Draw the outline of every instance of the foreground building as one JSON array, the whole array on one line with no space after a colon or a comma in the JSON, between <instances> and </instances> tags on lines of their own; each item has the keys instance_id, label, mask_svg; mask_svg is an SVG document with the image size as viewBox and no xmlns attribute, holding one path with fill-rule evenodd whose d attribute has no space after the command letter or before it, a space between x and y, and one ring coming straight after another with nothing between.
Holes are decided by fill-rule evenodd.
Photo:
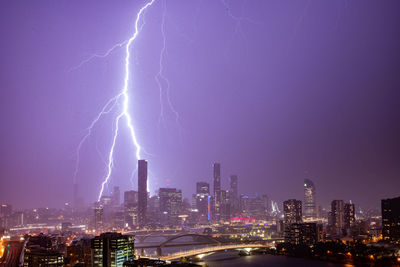
<instances>
[{"instance_id":1,"label":"foreground building","mask_svg":"<svg viewBox=\"0 0 400 267\"><path fill-rule=\"evenodd\" d=\"M134 256L134 237L130 235L123 235L120 233L104 233L99 236L97 236L91 240L91 258L92 266L112 267L122 267L124 262L127 261L133 260Z\"/></svg>"},{"instance_id":2,"label":"foreground building","mask_svg":"<svg viewBox=\"0 0 400 267\"><path fill-rule=\"evenodd\" d=\"M382 223L382 232L383 240L394 243L400 243L400 197L396 198L388 199L384 199L381 201Z\"/></svg>"}]
</instances>

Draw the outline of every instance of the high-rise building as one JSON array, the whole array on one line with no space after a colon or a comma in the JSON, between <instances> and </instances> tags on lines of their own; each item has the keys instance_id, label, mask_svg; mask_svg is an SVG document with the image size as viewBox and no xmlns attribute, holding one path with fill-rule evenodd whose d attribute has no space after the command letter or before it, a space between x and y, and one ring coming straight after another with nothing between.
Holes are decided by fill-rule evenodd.
<instances>
[{"instance_id":1,"label":"high-rise building","mask_svg":"<svg viewBox=\"0 0 400 267\"><path fill-rule=\"evenodd\" d=\"M120 190L118 186L114 186L112 194L112 205L115 207L120 205Z\"/></svg>"},{"instance_id":2,"label":"high-rise building","mask_svg":"<svg viewBox=\"0 0 400 267\"><path fill-rule=\"evenodd\" d=\"M213 216L215 220L219 220L220 219L220 215L221 195L221 167L220 163L214 163L213 168L213 183L214 187L213 187L214 207L214 214Z\"/></svg>"},{"instance_id":3,"label":"high-rise building","mask_svg":"<svg viewBox=\"0 0 400 267\"><path fill-rule=\"evenodd\" d=\"M268 195L262 195L263 202L264 212L265 214L269 214L270 210L270 201Z\"/></svg>"},{"instance_id":4,"label":"high-rise building","mask_svg":"<svg viewBox=\"0 0 400 267\"><path fill-rule=\"evenodd\" d=\"M182 210L182 191L175 188L160 188L159 191L160 208L160 212L163 214L166 221L167 222L171 224L176 224L178 220L178 217Z\"/></svg>"},{"instance_id":5,"label":"high-rise building","mask_svg":"<svg viewBox=\"0 0 400 267\"><path fill-rule=\"evenodd\" d=\"M355 205L351 203L345 203L344 208L344 217L345 229L349 229L354 225L355 221Z\"/></svg>"},{"instance_id":6,"label":"high-rise building","mask_svg":"<svg viewBox=\"0 0 400 267\"><path fill-rule=\"evenodd\" d=\"M283 205L284 213L284 234L285 240L292 240L293 238L293 231L294 231L291 226L293 224L301 224L302 222L302 202L299 200L294 199L290 199L285 201L284 201Z\"/></svg>"},{"instance_id":7,"label":"high-rise building","mask_svg":"<svg viewBox=\"0 0 400 267\"><path fill-rule=\"evenodd\" d=\"M400 243L400 197L396 197L398 198L386 199L381 200L382 223L382 230L383 240L389 242L396 243Z\"/></svg>"},{"instance_id":8,"label":"high-rise building","mask_svg":"<svg viewBox=\"0 0 400 267\"><path fill-rule=\"evenodd\" d=\"M316 205L315 192L315 188L314 183L310 180L305 178L304 183L304 215L305 219L311 219L316 217Z\"/></svg>"},{"instance_id":9,"label":"high-rise building","mask_svg":"<svg viewBox=\"0 0 400 267\"><path fill-rule=\"evenodd\" d=\"M345 215L344 204L343 200L333 200L331 204L331 214L330 212L331 220L331 224L333 232L331 233L338 235L342 235L344 234L345 226Z\"/></svg>"},{"instance_id":10,"label":"high-rise building","mask_svg":"<svg viewBox=\"0 0 400 267\"><path fill-rule=\"evenodd\" d=\"M239 204L238 185L238 176L236 175L231 175L230 178L230 195L232 212L234 213L238 212L239 208Z\"/></svg>"},{"instance_id":11,"label":"high-rise building","mask_svg":"<svg viewBox=\"0 0 400 267\"><path fill-rule=\"evenodd\" d=\"M147 222L146 218L147 208L147 170L148 166L146 160L139 160L138 163L138 220L139 226L144 226Z\"/></svg>"},{"instance_id":12,"label":"high-rise building","mask_svg":"<svg viewBox=\"0 0 400 267\"><path fill-rule=\"evenodd\" d=\"M220 219L224 220L225 221L229 221L231 216L231 206L230 191L228 190L221 190L221 194L220 213Z\"/></svg>"},{"instance_id":13,"label":"high-rise building","mask_svg":"<svg viewBox=\"0 0 400 267\"><path fill-rule=\"evenodd\" d=\"M302 223L302 202L299 200L294 199L291 199L284 201L283 205L284 213L284 219L285 227L288 226L293 223Z\"/></svg>"},{"instance_id":14,"label":"high-rise building","mask_svg":"<svg viewBox=\"0 0 400 267\"><path fill-rule=\"evenodd\" d=\"M138 205L138 192L133 190L129 190L131 191L125 191L124 194L124 207L134 207Z\"/></svg>"},{"instance_id":15,"label":"high-rise building","mask_svg":"<svg viewBox=\"0 0 400 267\"><path fill-rule=\"evenodd\" d=\"M103 224L103 207L99 206L94 208L94 226L96 231L98 232L102 230Z\"/></svg>"},{"instance_id":16,"label":"high-rise building","mask_svg":"<svg viewBox=\"0 0 400 267\"><path fill-rule=\"evenodd\" d=\"M195 207L199 212L200 218L202 222L206 222L208 221L210 216L209 211L210 199L210 195L209 184L205 182L200 182L196 183L196 193L194 196Z\"/></svg>"},{"instance_id":17,"label":"high-rise building","mask_svg":"<svg viewBox=\"0 0 400 267\"><path fill-rule=\"evenodd\" d=\"M118 267L122 267L124 262L134 259L134 237L129 235L123 235L120 233L104 233L99 236L97 236L91 240L92 262L92 266L98 266L109 267L113 266Z\"/></svg>"}]
</instances>

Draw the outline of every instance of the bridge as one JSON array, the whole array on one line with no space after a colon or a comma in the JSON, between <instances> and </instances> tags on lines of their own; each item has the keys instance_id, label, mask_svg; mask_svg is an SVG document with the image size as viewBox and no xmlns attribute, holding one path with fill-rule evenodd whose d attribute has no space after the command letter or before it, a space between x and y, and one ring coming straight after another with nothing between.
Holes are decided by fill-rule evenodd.
<instances>
[{"instance_id":1,"label":"bridge","mask_svg":"<svg viewBox=\"0 0 400 267\"><path fill-rule=\"evenodd\" d=\"M219 251L237 249L235 250L243 249L247 251L248 252L255 248L265 248L273 246L270 244L226 244L224 245L220 245L197 249L181 252L176 253L160 257L160 259L165 260L174 260L186 257L192 257L198 255L210 254Z\"/></svg>"},{"instance_id":2,"label":"bridge","mask_svg":"<svg viewBox=\"0 0 400 267\"><path fill-rule=\"evenodd\" d=\"M205 248L190 248L190 250L183 252L175 253L177 254L164 255L168 260L171 256L172 259L197 255L199 254L210 253L217 251L229 249L257 248L260 247L268 247L272 246L275 240L261 241L256 241L250 244L249 241L244 241L244 243L222 243L214 237L207 235L192 233L182 233L182 234L171 236L165 236L163 241L155 242L143 242L150 236L145 236L144 238L140 239L141 243L135 243L135 249L140 249L140 256L145 256L144 249L155 249L157 257L163 259L163 248L180 247L186 247L190 246L194 247L203 246L208 246Z\"/></svg>"}]
</instances>

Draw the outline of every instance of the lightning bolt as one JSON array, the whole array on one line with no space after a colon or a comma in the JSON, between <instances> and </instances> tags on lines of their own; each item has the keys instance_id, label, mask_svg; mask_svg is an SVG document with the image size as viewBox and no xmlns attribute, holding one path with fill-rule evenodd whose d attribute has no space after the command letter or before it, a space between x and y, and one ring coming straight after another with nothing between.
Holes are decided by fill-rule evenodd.
<instances>
[{"instance_id":1,"label":"lightning bolt","mask_svg":"<svg viewBox=\"0 0 400 267\"><path fill-rule=\"evenodd\" d=\"M74 71L80 68L87 63L96 58L105 58L109 56L115 49L120 48L125 45L128 41L124 41L120 43L118 43L116 44L109 49L104 53L102 54L92 54L91 56L86 59L82 61L76 66L71 68L69 71L70 72Z\"/></svg>"},{"instance_id":2,"label":"lightning bolt","mask_svg":"<svg viewBox=\"0 0 400 267\"><path fill-rule=\"evenodd\" d=\"M138 160L141 159L141 147L138 141L136 136L135 129L132 123L132 118L129 112L129 99L128 90L130 73L130 69L131 47L134 42L139 34L140 31L139 26L139 22L143 13L149 7L156 1L152 0L146 3L143 7L142 6L137 14L134 25L134 32L127 42L125 48L126 55L125 58L125 74L123 86L121 92L115 97L122 100L122 110L118 115L115 120L115 128L112 143L108 157L108 162L107 173L105 178L101 185L101 189L99 193L98 200L99 201L104 191L104 187L108 182L112 173L113 167L113 159L115 148L116 141L118 136L120 123L121 119L125 119L133 143L136 149L135 155Z\"/></svg>"},{"instance_id":3,"label":"lightning bolt","mask_svg":"<svg viewBox=\"0 0 400 267\"><path fill-rule=\"evenodd\" d=\"M155 77L155 79L159 89L160 113L159 119L159 123L164 122L164 103L163 96L165 95L168 106L170 110L173 114L175 118L175 121L179 128L181 133L182 128L180 122L180 115L174 107L171 100L170 93L170 83L164 74L164 63L167 51L166 44L166 35L165 31L166 13L167 10L166 5L166 0L163 0L163 11L161 23L162 47L160 51L159 64L159 70ZM165 85L165 90L163 87L163 82Z\"/></svg>"}]
</instances>

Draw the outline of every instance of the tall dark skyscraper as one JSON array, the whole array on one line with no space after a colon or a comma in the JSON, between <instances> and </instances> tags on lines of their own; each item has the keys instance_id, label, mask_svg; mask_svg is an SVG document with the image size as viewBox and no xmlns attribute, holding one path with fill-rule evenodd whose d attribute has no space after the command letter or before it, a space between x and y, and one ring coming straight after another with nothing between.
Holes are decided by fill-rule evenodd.
<instances>
[{"instance_id":1,"label":"tall dark skyscraper","mask_svg":"<svg viewBox=\"0 0 400 267\"><path fill-rule=\"evenodd\" d=\"M382 230L383 240L395 243L400 241L400 197L389 199L384 199L381 201L382 223Z\"/></svg>"},{"instance_id":2,"label":"tall dark skyscraper","mask_svg":"<svg viewBox=\"0 0 400 267\"><path fill-rule=\"evenodd\" d=\"M345 216L344 201L342 200L333 200L331 204L331 223L333 227L333 233L337 235L343 235L343 233L345 229Z\"/></svg>"},{"instance_id":3,"label":"tall dark skyscraper","mask_svg":"<svg viewBox=\"0 0 400 267\"><path fill-rule=\"evenodd\" d=\"M316 205L315 192L315 188L314 183L310 180L305 178L304 183L304 215L306 219L311 219L316 217Z\"/></svg>"},{"instance_id":4,"label":"tall dark skyscraper","mask_svg":"<svg viewBox=\"0 0 400 267\"><path fill-rule=\"evenodd\" d=\"M344 211L345 215L344 214L345 223L345 227L346 229L350 229L354 224L355 222L355 205L351 203L345 203L344 207Z\"/></svg>"},{"instance_id":5,"label":"tall dark skyscraper","mask_svg":"<svg viewBox=\"0 0 400 267\"><path fill-rule=\"evenodd\" d=\"M221 168L220 163L214 163L213 168L213 182L214 186L213 190L214 204L214 216L213 214L214 219L218 220L220 219L220 215L221 195Z\"/></svg>"},{"instance_id":6,"label":"tall dark skyscraper","mask_svg":"<svg viewBox=\"0 0 400 267\"><path fill-rule=\"evenodd\" d=\"M230 191L229 196L230 194L231 208L232 208L231 211L233 213L237 212L239 208L238 187L238 176L236 175L231 175L230 178Z\"/></svg>"},{"instance_id":7,"label":"tall dark skyscraper","mask_svg":"<svg viewBox=\"0 0 400 267\"><path fill-rule=\"evenodd\" d=\"M147 202L147 161L145 160L139 160L138 163L138 220L139 226L142 226L146 224Z\"/></svg>"}]
</instances>

